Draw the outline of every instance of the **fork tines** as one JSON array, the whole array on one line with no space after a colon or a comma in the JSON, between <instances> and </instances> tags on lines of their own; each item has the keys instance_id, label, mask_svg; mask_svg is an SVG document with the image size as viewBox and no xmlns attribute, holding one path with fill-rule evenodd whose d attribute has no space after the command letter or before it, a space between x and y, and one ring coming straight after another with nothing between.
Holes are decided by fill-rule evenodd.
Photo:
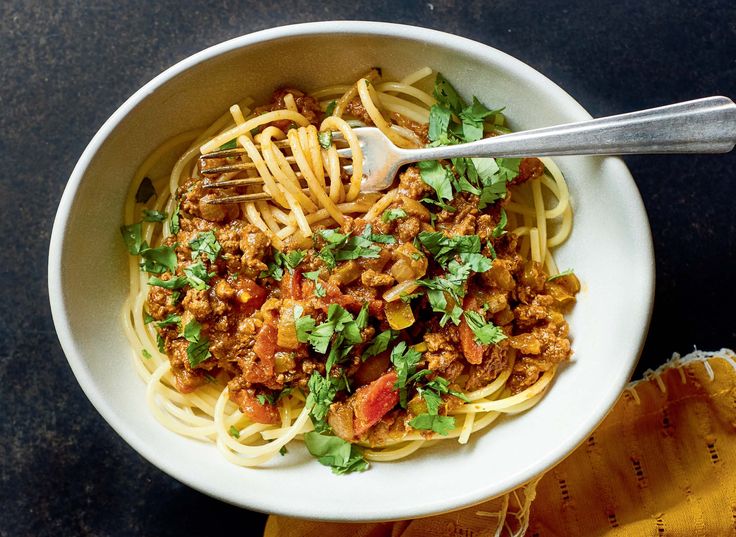
<instances>
[{"instance_id":1,"label":"fork tines","mask_svg":"<svg viewBox=\"0 0 736 537\"><path fill-rule=\"evenodd\" d=\"M224 149L201 155L200 158L202 163L201 172L204 176L210 177L225 174L230 174L255 169L256 165L252 162L237 162L206 168L206 161L214 159L227 159L238 158L247 153L243 146L229 149ZM245 187L263 184L263 179L259 177L247 177L236 179L228 179L210 182L205 181L203 188L208 189L216 189ZM271 195L266 192L227 196L220 198L209 198L206 203L219 204L238 203L272 199ZM305 187L303 174L298 170L295 158L287 153L284 158L294 169L295 175ZM340 159L350 160L352 156L350 147L342 147L336 151ZM344 145L345 141L340 132L333 132L333 140ZM289 140L280 140L273 143L280 148L289 148ZM351 164L341 166L341 171L348 174L353 174L353 168Z\"/></svg>"}]
</instances>

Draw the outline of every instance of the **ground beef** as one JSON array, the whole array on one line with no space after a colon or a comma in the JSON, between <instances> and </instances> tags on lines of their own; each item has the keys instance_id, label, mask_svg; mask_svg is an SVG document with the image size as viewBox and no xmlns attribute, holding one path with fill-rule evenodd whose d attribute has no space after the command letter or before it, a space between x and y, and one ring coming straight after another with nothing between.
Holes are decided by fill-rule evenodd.
<instances>
[{"instance_id":1,"label":"ground beef","mask_svg":"<svg viewBox=\"0 0 736 537\"><path fill-rule=\"evenodd\" d=\"M374 126L373 122L359 97L354 97L348 104L345 109L345 113L358 119L364 123L369 126Z\"/></svg>"},{"instance_id":2,"label":"ground beef","mask_svg":"<svg viewBox=\"0 0 736 537\"><path fill-rule=\"evenodd\" d=\"M422 180L418 167L414 166L408 166L404 172L399 175L399 181L398 190L400 195L408 197L415 200L420 200L433 192L433 189Z\"/></svg>"}]
</instances>

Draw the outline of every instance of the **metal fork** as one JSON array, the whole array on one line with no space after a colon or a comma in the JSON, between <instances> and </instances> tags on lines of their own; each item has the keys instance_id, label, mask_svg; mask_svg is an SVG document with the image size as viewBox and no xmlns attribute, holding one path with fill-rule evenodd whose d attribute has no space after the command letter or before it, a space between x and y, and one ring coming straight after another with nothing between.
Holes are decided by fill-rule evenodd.
<instances>
[{"instance_id":1,"label":"metal fork","mask_svg":"<svg viewBox=\"0 0 736 537\"><path fill-rule=\"evenodd\" d=\"M376 127L355 128L363 154L363 178L360 192L376 192L390 188L401 165L423 161L467 157L518 157L574 155L613 155L679 153L725 153L732 150L736 141L736 104L727 97L715 96L619 115L502 135L462 144L414 149L402 149L397 147ZM267 192L211 199L211 203L232 203L256 200L271 199ZM207 188L235 187L262 183L259 177L210 183ZM252 164L242 163L230 167L210 168L202 173L223 173L252 168ZM203 155L203 159L241 154L241 149ZM343 159L352 157L350 149L342 148L337 152ZM352 173L352 166L343 166L347 173Z\"/></svg>"}]
</instances>

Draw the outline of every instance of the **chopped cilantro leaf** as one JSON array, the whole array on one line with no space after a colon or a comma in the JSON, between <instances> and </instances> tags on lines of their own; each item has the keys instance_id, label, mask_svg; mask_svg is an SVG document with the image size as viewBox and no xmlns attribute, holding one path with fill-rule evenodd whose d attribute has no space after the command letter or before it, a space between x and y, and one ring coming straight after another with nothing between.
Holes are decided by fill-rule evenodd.
<instances>
[{"instance_id":1,"label":"chopped cilantro leaf","mask_svg":"<svg viewBox=\"0 0 736 537\"><path fill-rule=\"evenodd\" d=\"M221 250L221 245L217 240L214 231L199 232L196 237L188 243L192 251L192 256L193 261L198 256L207 257L211 262L215 262Z\"/></svg>"},{"instance_id":2,"label":"chopped cilantro leaf","mask_svg":"<svg viewBox=\"0 0 736 537\"><path fill-rule=\"evenodd\" d=\"M166 218L166 214L162 212L154 210L149 210L145 209L143 212L143 221L148 222L163 222Z\"/></svg>"},{"instance_id":3,"label":"chopped cilantro leaf","mask_svg":"<svg viewBox=\"0 0 736 537\"><path fill-rule=\"evenodd\" d=\"M508 182L516 178L519 173L519 168L522 158L497 158L495 161L499 168L498 175L504 182Z\"/></svg>"},{"instance_id":4,"label":"chopped cilantro leaf","mask_svg":"<svg viewBox=\"0 0 736 537\"><path fill-rule=\"evenodd\" d=\"M179 276L173 277L168 280L164 280L154 276L149 279L148 285L161 287L172 290L175 289L179 289L183 287L187 284L187 278L183 276Z\"/></svg>"},{"instance_id":5,"label":"chopped cilantro leaf","mask_svg":"<svg viewBox=\"0 0 736 537\"><path fill-rule=\"evenodd\" d=\"M156 326L160 328L171 325L177 325L181 322L181 318L179 315L171 313L167 317L160 321L156 322Z\"/></svg>"},{"instance_id":6,"label":"chopped cilantro leaf","mask_svg":"<svg viewBox=\"0 0 736 537\"><path fill-rule=\"evenodd\" d=\"M176 234L180 231L179 218L180 206L180 202L178 202L171 216L169 224L169 229L172 234Z\"/></svg>"},{"instance_id":7,"label":"chopped cilantro leaf","mask_svg":"<svg viewBox=\"0 0 736 537\"><path fill-rule=\"evenodd\" d=\"M220 150L224 150L233 149L237 147L237 142L236 138L234 138L229 141L221 145L218 149Z\"/></svg>"},{"instance_id":8,"label":"chopped cilantro leaf","mask_svg":"<svg viewBox=\"0 0 736 537\"><path fill-rule=\"evenodd\" d=\"M187 348L187 356L191 367L195 367L211 356L209 349L209 339L201 336L201 324L193 318L184 328L183 333L184 338L190 342Z\"/></svg>"},{"instance_id":9,"label":"chopped cilantro leaf","mask_svg":"<svg viewBox=\"0 0 736 537\"><path fill-rule=\"evenodd\" d=\"M548 282L553 281L559 278L570 275L574 274L574 270L572 269L568 269L555 275L550 276L546 281Z\"/></svg>"},{"instance_id":10,"label":"chopped cilantro leaf","mask_svg":"<svg viewBox=\"0 0 736 537\"><path fill-rule=\"evenodd\" d=\"M439 265L446 266L456 255L465 254L479 254L481 250L481 245L480 238L476 235L467 235L450 237L441 232L421 232L418 236L420 242L433 256Z\"/></svg>"},{"instance_id":11,"label":"chopped cilantro leaf","mask_svg":"<svg viewBox=\"0 0 736 537\"><path fill-rule=\"evenodd\" d=\"M322 284L319 280L320 270L308 272L303 273L303 276L315 282L315 290L314 292L316 297L322 297L326 296L326 290Z\"/></svg>"},{"instance_id":12,"label":"chopped cilantro leaf","mask_svg":"<svg viewBox=\"0 0 736 537\"><path fill-rule=\"evenodd\" d=\"M142 238L142 224L139 222L134 224L121 226L120 231L127 248L131 255L139 255L142 248L147 246L145 242Z\"/></svg>"},{"instance_id":13,"label":"chopped cilantro leaf","mask_svg":"<svg viewBox=\"0 0 736 537\"><path fill-rule=\"evenodd\" d=\"M505 209L501 208L500 217L499 223L495 226L492 232L492 238L498 238L506 233L505 229L508 222L507 214Z\"/></svg>"},{"instance_id":14,"label":"chopped cilantro leaf","mask_svg":"<svg viewBox=\"0 0 736 537\"><path fill-rule=\"evenodd\" d=\"M144 310L144 324L149 324L155 320L153 316L151 316L148 312Z\"/></svg>"},{"instance_id":15,"label":"chopped cilantro leaf","mask_svg":"<svg viewBox=\"0 0 736 537\"><path fill-rule=\"evenodd\" d=\"M495 344L507 338L502 329L491 322L485 320L483 316L479 313L474 311L465 311L464 315L467 322L474 334L476 342L483 344Z\"/></svg>"},{"instance_id":16,"label":"chopped cilantro leaf","mask_svg":"<svg viewBox=\"0 0 736 537\"><path fill-rule=\"evenodd\" d=\"M320 146L324 149L329 149L332 143L332 131L320 131L318 134L318 139Z\"/></svg>"},{"instance_id":17,"label":"chopped cilantro leaf","mask_svg":"<svg viewBox=\"0 0 736 537\"><path fill-rule=\"evenodd\" d=\"M202 291L209 288L208 282L215 273L208 273L206 268L203 262L200 260L182 269L185 275L189 284L193 289Z\"/></svg>"},{"instance_id":18,"label":"chopped cilantro leaf","mask_svg":"<svg viewBox=\"0 0 736 537\"><path fill-rule=\"evenodd\" d=\"M378 258L380 251L380 247L375 245L371 240L363 236L353 236L342 234L334 230L327 229L318 231L317 234L324 240L325 244L318 254L328 267L334 268L338 261L350 260L360 258Z\"/></svg>"},{"instance_id":19,"label":"chopped cilantro leaf","mask_svg":"<svg viewBox=\"0 0 736 537\"><path fill-rule=\"evenodd\" d=\"M276 403L275 398L273 394L259 394L255 397L261 405L274 404Z\"/></svg>"},{"instance_id":20,"label":"chopped cilantro leaf","mask_svg":"<svg viewBox=\"0 0 736 537\"><path fill-rule=\"evenodd\" d=\"M402 341L395 346L391 353L390 359L394 367L398 377L394 387L399 390L400 400L400 405L406 409L407 397L407 382L410 376L414 374L417 365L421 358L421 353L410 347L407 348L406 342Z\"/></svg>"},{"instance_id":21,"label":"chopped cilantro leaf","mask_svg":"<svg viewBox=\"0 0 736 537\"><path fill-rule=\"evenodd\" d=\"M165 341L163 337L159 334L157 332L156 337L156 341L158 350L162 353L165 353Z\"/></svg>"},{"instance_id":22,"label":"chopped cilantro leaf","mask_svg":"<svg viewBox=\"0 0 736 537\"><path fill-rule=\"evenodd\" d=\"M408 303L415 298L421 297L425 293L419 292L416 293L406 294L401 295L400 298L403 302Z\"/></svg>"},{"instance_id":23,"label":"chopped cilantro leaf","mask_svg":"<svg viewBox=\"0 0 736 537\"><path fill-rule=\"evenodd\" d=\"M304 433L304 441L309 452L322 464L332 468L333 473L338 474L345 474L357 471L363 471L368 468L368 464L363 457L361 449L357 446L335 436L325 435L315 431Z\"/></svg>"},{"instance_id":24,"label":"chopped cilantro leaf","mask_svg":"<svg viewBox=\"0 0 736 537\"><path fill-rule=\"evenodd\" d=\"M431 415L427 413L425 414L421 414L409 421L409 425L415 429L420 430L428 430L444 436L448 435L455 427L455 418L451 416Z\"/></svg>"},{"instance_id":25,"label":"chopped cilantro leaf","mask_svg":"<svg viewBox=\"0 0 736 537\"><path fill-rule=\"evenodd\" d=\"M336 100L331 100L328 104L325 110L325 115L327 116L331 116L336 108L337 102Z\"/></svg>"},{"instance_id":26,"label":"chopped cilantro leaf","mask_svg":"<svg viewBox=\"0 0 736 537\"><path fill-rule=\"evenodd\" d=\"M456 114L459 114L464 106L462 99L452 85L439 73L438 73L435 80L434 91L434 96L438 102L444 105Z\"/></svg>"},{"instance_id":27,"label":"chopped cilantro leaf","mask_svg":"<svg viewBox=\"0 0 736 537\"><path fill-rule=\"evenodd\" d=\"M307 405L311 407L310 414L313 419L313 423L316 431L320 432L328 430L329 426L326 422L326 418L331 404L338 390L345 386L344 381L335 379L322 377L317 371L313 371L308 383L309 394L307 398Z\"/></svg>"},{"instance_id":28,"label":"chopped cilantro leaf","mask_svg":"<svg viewBox=\"0 0 736 537\"><path fill-rule=\"evenodd\" d=\"M165 245L154 248L143 247L140 252L142 260L140 264L141 270L150 273L161 274L167 271L174 273L177 265L177 257L174 248Z\"/></svg>"},{"instance_id":29,"label":"chopped cilantro leaf","mask_svg":"<svg viewBox=\"0 0 736 537\"><path fill-rule=\"evenodd\" d=\"M231 425L228 431L229 434L234 438L239 439L240 437L240 433L238 429L235 426Z\"/></svg>"},{"instance_id":30,"label":"chopped cilantro leaf","mask_svg":"<svg viewBox=\"0 0 736 537\"><path fill-rule=\"evenodd\" d=\"M391 209L385 210L380 219L384 222L389 222L401 218L407 217L407 214L405 210L400 208L393 208Z\"/></svg>"},{"instance_id":31,"label":"chopped cilantro leaf","mask_svg":"<svg viewBox=\"0 0 736 537\"><path fill-rule=\"evenodd\" d=\"M362 355L362 360L364 361L368 358L379 354L387 350L389 342L398 336L398 332L390 329L382 332L375 337L365 349Z\"/></svg>"},{"instance_id":32,"label":"chopped cilantro leaf","mask_svg":"<svg viewBox=\"0 0 736 537\"><path fill-rule=\"evenodd\" d=\"M137 190L135 195L135 199L137 203L144 203L148 202L150 198L156 195L156 191L150 178L148 177L144 177L139 186Z\"/></svg>"},{"instance_id":33,"label":"chopped cilantro leaf","mask_svg":"<svg viewBox=\"0 0 736 537\"><path fill-rule=\"evenodd\" d=\"M430 112L428 134L429 140L434 142L440 140L444 134L445 136L451 119L451 113L449 109L439 104L436 104L431 107Z\"/></svg>"},{"instance_id":34,"label":"chopped cilantro leaf","mask_svg":"<svg viewBox=\"0 0 736 537\"><path fill-rule=\"evenodd\" d=\"M439 161L423 161L418 163L418 167L420 171L420 175L423 181L434 189L440 202L443 200L453 200L452 184L454 177L450 170L441 165Z\"/></svg>"},{"instance_id":35,"label":"chopped cilantro leaf","mask_svg":"<svg viewBox=\"0 0 736 537\"><path fill-rule=\"evenodd\" d=\"M470 142L480 140L483 136L483 124L485 119L490 116L493 116L501 110L490 110L486 107L475 97L473 97L473 103L469 106L465 108L458 114L462 122L462 126L463 138L465 142Z\"/></svg>"},{"instance_id":36,"label":"chopped cilantro leaf","mask_svg":"<svg viewBox=\"0 0 736 537\"><path fill-rule=\"evenodd\" d=\"M292 270L296 268L302 261L306 257L306 252L301 250L293 250L282 256L283 262L288 268Z\"/></svg>"},{"instance_id":37,"label":"chopped cilantro leaf","mask_svg":"<svg viewBox=\"0 0 736 537\"><path fill-rule=\"evenodd\" d=\"M142 356L146 359L151 359L152 357L151 353L146 349L142 349Z\"/></svg>"}]
</instances>

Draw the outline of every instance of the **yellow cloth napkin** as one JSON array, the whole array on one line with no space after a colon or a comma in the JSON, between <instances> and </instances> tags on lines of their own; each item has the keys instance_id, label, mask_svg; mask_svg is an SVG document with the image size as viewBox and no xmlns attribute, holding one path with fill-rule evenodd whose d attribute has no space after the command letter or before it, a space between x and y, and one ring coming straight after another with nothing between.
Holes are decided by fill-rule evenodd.
<instances>
[{"instance_id":1,"label":"yellow cloth napkin","mask_svg":"<svg viewBox=\"0 0 736 537\"><path fill-rule=\"evenodd\" d=\"M736 535L736 355L729 349L711 353L697 351L683 358L676 356L657 370L646 372L645 379L629 384L612 411L592 435L567 458L540 478L506 495L460 511L417 520L367 524L327 523L270 516L263 537L329 537L346 536L369 537L481 537L498 535L559 536L715 536Z\"/></svg>"}]
</instances>

